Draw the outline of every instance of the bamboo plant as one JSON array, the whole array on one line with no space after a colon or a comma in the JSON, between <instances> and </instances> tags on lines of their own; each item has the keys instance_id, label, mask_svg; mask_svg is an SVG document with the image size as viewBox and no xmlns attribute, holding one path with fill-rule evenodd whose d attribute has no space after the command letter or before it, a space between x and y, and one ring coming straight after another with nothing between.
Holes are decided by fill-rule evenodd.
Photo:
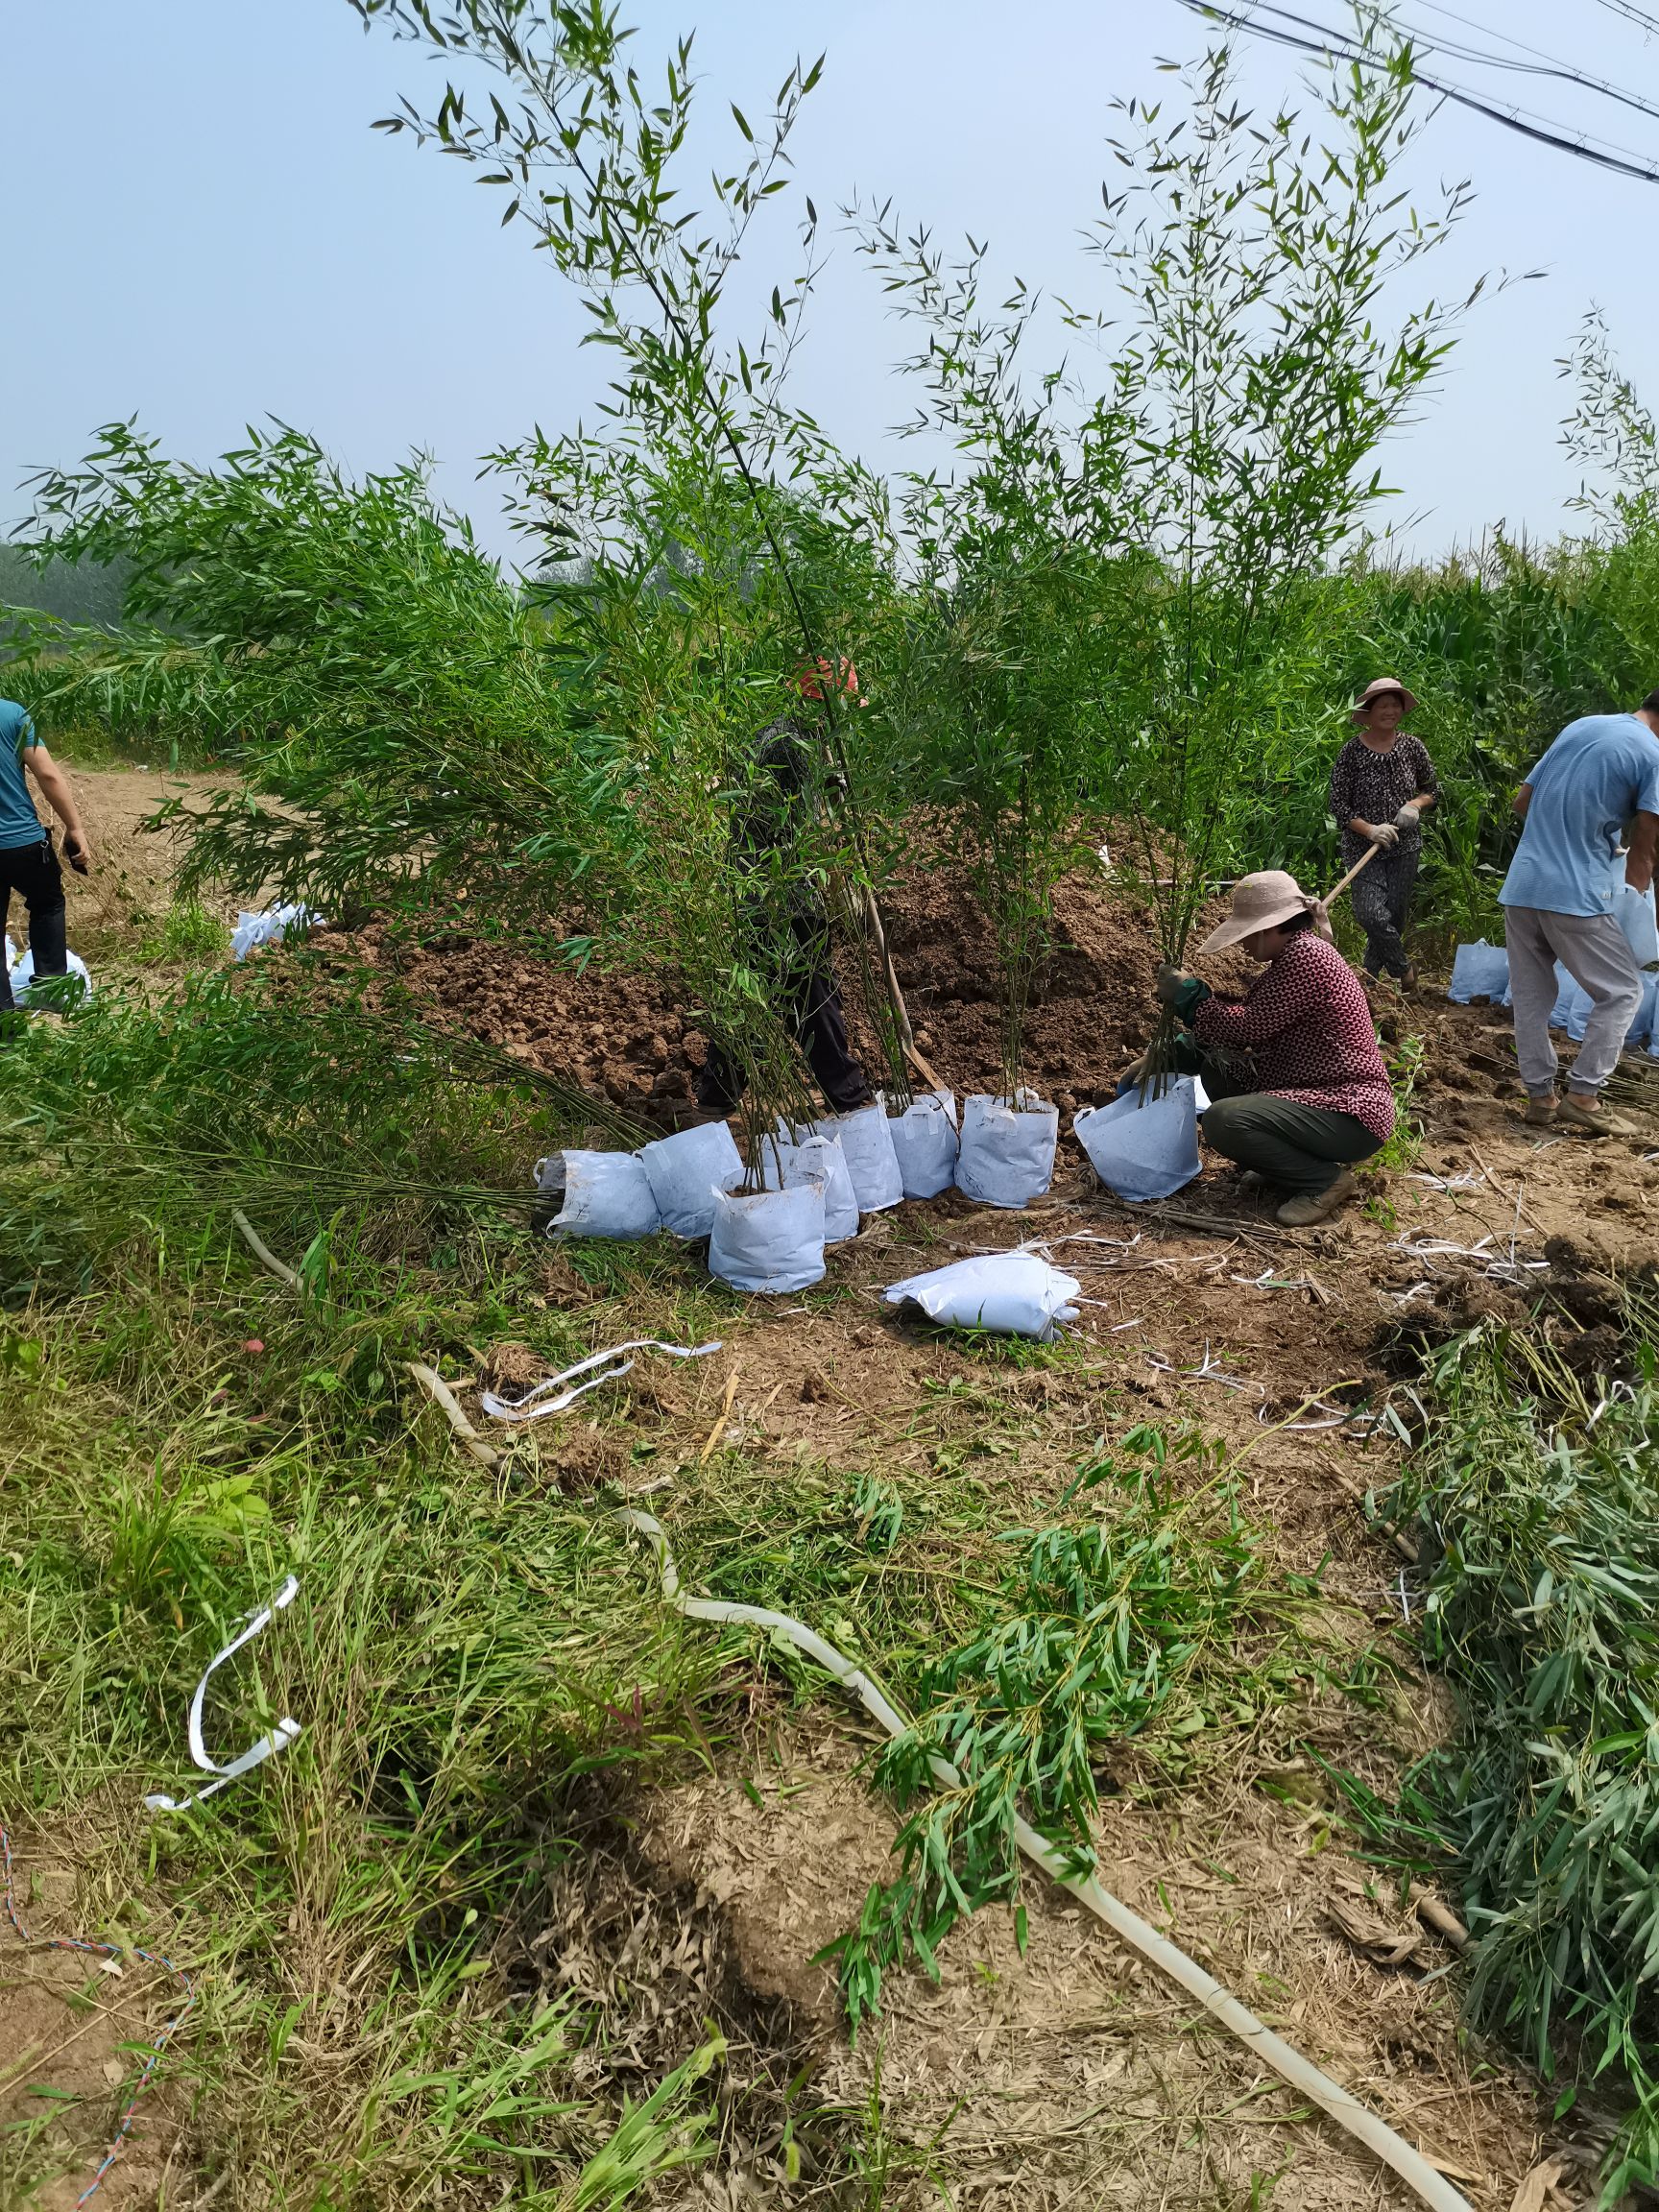
<instances>
[{"instance_id":1,"label":"bamboo plant","mask_svg":"<svg viewBox=\"0 0 1659 2212\"><path fill-rule=\"evenodd\" d=\"M1114 812L1134 822L1142 889L1155 909L1164 957L1183 959L1286 660L1303 651L1324 603L1315 588L1384 488L1375 457L1444 361L1459 304L1431 300L1396 314L1391 287L1447 236L1467 197L1455 186L1431 217L1409 209L1390 175L1415 135L1410 53L1371 12L1358 12L1365 63L1330 71L1316 130L1288 109L1262 119L1238 105L1224 45L1189 70L1181 114L1129 101L1113 155L1124 175L1088 241L1114 295L1102 308L1061 303L1062 325L1103 358L1095 388L1070 363L1031 382L1019 364L1039 306L1022 285L1000 312L983 305L984 248L950 265L923 231L904 238L885 207L852 216L899 309L926 325L927 345L906 364L926 385L917 425L950 436L967 461L956 475L912 474L905 512L912 539L938 592L940 649L974 670L976 692L942 748L965 790L989 790L1017 756L1022 780L1003 803L976 806L984 880L1002 889L1001 935L1020 949L1009 974L1007 1033L1017 1045L1023 973L1046 929L1053 887L1080 814ZM999 619L1007 591L1030 592L1033 577L1069 579L1089 603L1068 616L1094 633L1067 669L1036 665L1054 635ZM1032 713L1042 743L1024 749L986 709L985 661L1006 691L1053 686Z\"/></svg>"},{"instance_id":2,"label":"bamboo plant","mask_svg":"<svg viewBox=\"0 0 1659 2212\"><path fill-rule=\"evenodd\" d=\"M683 550L711 511L730 537L728 487L747 508L750 546L740 568L719 570L723 585L765 586L786 617L789 646L772 627L771 695L760 722L777 714L789 668L830 661L837 613L821 605L796 539L782 524L785 487L844 529L879 536L884 501L869 474L844 462L816 423L787 401L786 375L816 271L816 213L807 202L803 273L772 290L766 331L753 344L726 338L725 296L757 213L788 185L788 140L822 63L791 69L759 130L733 105L741 150L730 173L715 172L709 217L691 211L680 182L693 100L688 39L668 57L660 97L649 96L627 56L631 32L601 5L561 6L531 0L469 0L443 10L424 0L350 0L362 15L441 53L463 79L479 70L492 89L473 106L469 82L452 80L430 115L406 103L383 126L437 144L510 195L504 220L526 223L553 264L583 290L594 320L589 340L613 349L619 369L607 405L609 456L592 440L535 441L497 460L517 469L524 489L523 517L535 531L572 489L604 492L589 520L620 495L626 556L648 578L667 541L635 533L644 485L661 522L668 488L684 502L672 535ZM838 874L853 887L845 905L894 1087L903 1093L908 1024L870 927L868 835L857 812L839 694L831 684L823 699L824 788L840 842ZM754 1070L760 1119L797 1104L801 1083L775 1084L777 1018L764 988L724 995L733 1026L722 1044ZM739 685L740 721L732 708L731 667L686 669L720 784L728 790L755 727L756 685ZM656 724L637 688L629 733L646 758L657 757ZM680 912L682 952L707 947L707 912ZM753 980L748 926L730 938L729 973ZM694 544L675 586L710 576ZM821 873L821 856L802 857L805 874Z\"/></svg>"}]
</instances>

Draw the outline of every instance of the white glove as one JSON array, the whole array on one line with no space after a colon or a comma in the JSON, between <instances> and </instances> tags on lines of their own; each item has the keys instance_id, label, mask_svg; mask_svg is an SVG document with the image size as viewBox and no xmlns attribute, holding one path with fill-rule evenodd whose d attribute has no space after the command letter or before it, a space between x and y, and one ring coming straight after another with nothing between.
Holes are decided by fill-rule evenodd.
<instances>
[{"instance_id":1,"label":"white glove","mask_svg":"<svg viewBox=\"0 0 1659 2212\"><path fill-rule=\"evenodd\" d=\"M1408 803L1401 807L1394 818L1394 827L1400 831L1408 831L1416 830L1419 825L1419 811L1415 805Z\"/></svg>"},{"instance_id":2,"label":"white glove","mask_svg":"<svg viewBox=\"0 0 1659 2212\"><path fill-rule=\"evenodd\" d=\"M1368 826L1368 836L1373 845L1385 850L1395 848L1399 842L1399 831L1393 823Z\"/></svg>"}]
</instances>

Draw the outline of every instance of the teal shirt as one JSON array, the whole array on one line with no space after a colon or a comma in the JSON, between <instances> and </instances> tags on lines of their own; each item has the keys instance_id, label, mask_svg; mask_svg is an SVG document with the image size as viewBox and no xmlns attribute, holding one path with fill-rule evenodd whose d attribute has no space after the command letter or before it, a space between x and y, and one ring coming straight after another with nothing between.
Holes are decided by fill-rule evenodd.
<instances>
[{"instance_id":1,"label":"teal shirt","mask_svg":"<svg viewBox=\"0 0 1659 2212\"><path fill-rule=\"evenodd\" d=\"M1624 876L1616 859L1624 827L1637 811L1659 814L1659 739L1630 713L1586 717L1568 725L1527 778L1531 796L1521 838L1500 896L1501 903L1578 916L1611 913Z\"/></svg>"},{"instance_id":2,"label":"teal shirt","mask_svg":"<svg viewBox=\"0 0 1659 2212\"><path fill-rule=\"evenodd\" d=\"M26 751L40 743L30 717L19 704L0 699L0 852L38 844L46 834L40 824L24 774L23 759Z\"/></svg>"}]
</instances>

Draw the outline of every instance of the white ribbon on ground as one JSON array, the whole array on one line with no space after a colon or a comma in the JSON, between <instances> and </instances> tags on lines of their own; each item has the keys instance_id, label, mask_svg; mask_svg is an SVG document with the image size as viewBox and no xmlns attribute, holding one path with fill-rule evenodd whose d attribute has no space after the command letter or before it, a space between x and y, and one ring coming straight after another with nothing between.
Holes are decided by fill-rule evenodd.
<instances>
[{"instance_id":1,"label":"white ribbon on ground","mask_svg":"<svg viewBox=\"0 0 1659 2212\"><path fill-rule=\"evenodd\" d=\"M713 1340L694 1348L680 1347L653 1339L636 1339L597 1352L556 1375L549 1376L520 1398L509 1400L488 1390L479 1394L480 1408L493 1419L510 1422L534 1420L565 1410L581 1396L629 1372L636 1361L623 1356L640 1350L655 1351L679 1359L698 1358L723 1349L723 1340ZM573 1379L587 1375L590 1379L577 1383Z\"/></svg>"},{"instance_id":2,"label":"white ribbon on ground","mask_svg":"<svg viewBox=\"0 0 1659 2212\"><path fill-rule=\"evenodd\" d=\"M203 1708L207 1686L214 1672L267 1626L276 1611L284 1610L298 1594L299 1581L291 1575L269 1605L251 1615L243 1630L218 1652L201 1677L191 1700L187 1720L187 1738L193 1764L218 1778L191 1796L179 1799L157 1792L145 1796L145 1808L154 1812L180 1812L205 1800L232 1780L249 1771L292 1743L303 1730L290 1716L279 1719L271 1734L262 1738L237 1759L223 1767L207 1754L203 1734Z\"/></svg>"},{"instance_id":3,"label":"white ribbon on ground","mask_svg":"<svg viewBox=\"0 0 1659 2212\"><path fill-rule=\"evenodd\" d=\"M1142 1354L1147 1362L1160 1372L1197 1382L1211 1382L1231 1390L1265 1397L1264 1385L1253 1380L1236 1377L1224 1370L1214 1358L1207 1341L1203 1363L1195 1367L1178 1368L1161 1353L1149 1352Z\"/></svg>"}]
</instances>

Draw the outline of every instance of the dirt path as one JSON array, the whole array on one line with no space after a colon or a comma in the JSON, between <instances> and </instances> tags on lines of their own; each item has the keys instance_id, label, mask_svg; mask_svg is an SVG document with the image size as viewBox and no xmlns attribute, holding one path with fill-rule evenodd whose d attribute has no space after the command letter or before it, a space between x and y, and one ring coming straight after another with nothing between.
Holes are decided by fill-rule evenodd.
<instances>
[{"instance_id":1,"label":"dirt path","mask_svg":"<svg viewBox=\"0 0 1659 2212\"><path fill-rule=\"evenodd\" d=\"M95 867L86 878L64 868L69 945L95 971L108 960L132 961L154 939L174 900L173 879L180 851L176 830L150 830L144 826L161 807L181 797L189 804L226 786L225 777L125 767L85 768L64 763L94 850ZM14 948L28 937L20 902L13 902L8 926ZM208 899L207 909L226 921L234 919L234 902Z\"/></svg>"}]
</instances>

